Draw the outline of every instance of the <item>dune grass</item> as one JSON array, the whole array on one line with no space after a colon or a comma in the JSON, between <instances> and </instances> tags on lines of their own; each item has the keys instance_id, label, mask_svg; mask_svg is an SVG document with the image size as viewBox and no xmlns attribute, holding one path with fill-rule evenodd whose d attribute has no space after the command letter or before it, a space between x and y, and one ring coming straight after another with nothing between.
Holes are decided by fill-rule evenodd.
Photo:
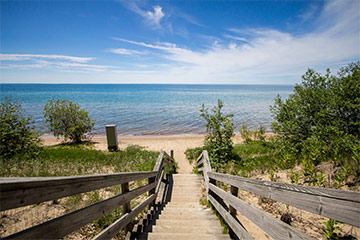
<instances>
[{"instance_id":1,"label":"dune grass","mask_svg":"<svg viewBox=\"0 0 360 240\"><path fill-rule=\"evenodd\" d=\"M111 152L95 150L92 144L87 143L83 144L63 144L55 146L45 146L39 155L34 157L23 156L19 155L9 160L0 160L0 177L36 177L59 176L67 176L97 174L104 174L120 172L152 171L157 159L159 153L146 150L138 146L131 146L121 151L115 152ZM42 204L48 206L46 211L52 211L53 207L57 205L63 206L64 211L63 215L98 202L121 193L121 185L114 186L85 193L78 194L52 201L52 204L47 203L43 203L39 205L34 205L33 208L40 208ZM66 239L79 235L83 238L89 238L94 236L106 227L123 215L123 208L119 207L107 214L87 225L65 238ZM147 179L130 183L130 190L146 183ZM37 221L37 214L27 214L28 221ZM4 212L5 216L15 217L16 211L11 210L8 212ZM140 197L131 201L133 207L143 200ZM124 239L124 232L120 232L116 238L119 239ZM17 231L24 230L19 224ZM6 226L0 226L0 230Z\"/></svg>"},{"instance_id":2,"label":"dune grass","mask_svg":"<svg viewBox=\"0 0 360 240\"><path fill-rule=\"evenodd\" d=\"M123 172L144 171L151 171L156 161L158 154L157 152L148 151L138 146L130 146L123 151L115 152L106 152L93 149L92 145L86 144L78 145L61 145L46 147L43 150L37 157L31 158L20 158L23 156L17 156L13 159L0 161L0 177L35 177L58 176L65 176Z\"/></svg>"}]
</instances>

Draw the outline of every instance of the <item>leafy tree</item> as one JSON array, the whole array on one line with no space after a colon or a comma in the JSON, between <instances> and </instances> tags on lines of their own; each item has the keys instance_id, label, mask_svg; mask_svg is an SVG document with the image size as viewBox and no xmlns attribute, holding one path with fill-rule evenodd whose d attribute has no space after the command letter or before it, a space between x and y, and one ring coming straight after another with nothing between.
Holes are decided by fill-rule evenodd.
<instances>
[{"instance_id":1,"label":"leafy tree","mask_svg":"<svg viewBox=\"0 0 360 240\"><path fill-rule=\"evenodd\" d=\"M12 101L10 97L5 97L4 101L0 105L0 154L1 158L5 159L9 159L13 157L18 154L28 155L32 156L37 154L40 150L40 142L39 135L33 124L31 117L26 117L25 112L20 104L16 101Z\"/></svg>"},{"instance_id":2,"label":"leafy tree","mask_svg":"<svg viewBox=\"0 0 360 240\"><path fill-rule=\"evenodd\" d=\"M280 140L292 154L298 156L303 155L308 158L310 153L311 160L317 163L326 159L337 159L341 156L344 157L352 154L353 145L359 143L360 133L360 62L352 63L340 70L337 76L331 75L330 71L328 68L326 74L322 75L310 69L302 76L303 80L301 84L296 85L293 92L284 102L279 95L275 99L275 103L270 108L275 121L272 126L273 131L280 135ZM315 147L317 154L313 155Z\"/></svg>"},{"instance_id":3,"label":"leafy tree","mask_svg":"<svg viewBox=\"0 0 360 240\"><path fill-rule=\"evenodd\" d=\"M68 139L76 143L80 143L83 140L87 138L86 133L91 132L95 123L93 119L88 116L88 112L84 109L80 109L79 105L68 100L52 99L44 106L44 113L45 121L51 132L57 137L64 136L65 140Z\"/></svg>"},{"instance_id":4,"label":"leafy tree","mask_svg":"<svg viewBox=\"0 0 360 240\"><path fill-rule=\"evenodd\" d=\"M233 147L233 143L231 138L234 136L234 127L232 121L233 114L224 115L221 111L223 107L223 102L220 100L218 100L218 105L210 110L214 113L210 115L208 107L206 109L203 103L201 111L201 116L205 119L207 123L205 125L207 129L207 135L205 138L205 147L208 151L211 162L213 167L217 169L223 164L231 160Z\"/></svg>"}]
</instances>

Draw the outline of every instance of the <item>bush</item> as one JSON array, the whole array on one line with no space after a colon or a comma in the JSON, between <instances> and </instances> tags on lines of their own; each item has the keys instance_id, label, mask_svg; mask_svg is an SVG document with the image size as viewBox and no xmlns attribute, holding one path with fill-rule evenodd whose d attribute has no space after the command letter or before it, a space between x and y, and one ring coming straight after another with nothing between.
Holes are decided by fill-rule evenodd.
<instances>
[{"instance_id":1,"label":"bush","mask_svg":"<svg viewBox=\"0 0 360 240\"><path fill-rule=\"evenodd\" d=\"M0 154L2 159L9 159L13 157L18 154L32 155L37 154L40 150L40 142L39 135L33 124L31 117L26 117L21 105L7 97L5 99L0 105L0 142L1 140L0 149Z\"/></svg>"},{"instance_id":2,"label":"bush","mask_svg":"<svg viewBox=\"0 0 360 240\"><path fill-rule=\"evenodd\" d=\"M52 99L44 106L44 113L45 121L51 132L57 137L64 136L65 140L69 139L73 142L78 143L82 142L83 140L87 138L86 133L91 132L95 123L93 119L88 116L88 112L84 109L80 109L79 105L68 100Z\"/></svg>"},{"instance_id":3,"label":"bush","mask_svg":"<svg viewBox=\"0 0 360 240\"><path fill-rule=\"evenodd\" d=\"M232 159L233 142L231 138L234 136L234 127L232 121L233 114L224 115L221 111L223 107L223 102L220 100L218 100L218 105L212 109L213 115L209 114L208 109L202 106L201 112L201 116L205 119L207 123L205 125L207 129L207 134L205 138L205 147L208 151L209 155L212 165L216 170L220 167L225 163Z\"/></svg>"},{"instance_id":4,"label":"bush","mask_svg":"<svg viewBox=\"0 0 360 240\"><path fill-rule=\"evenodd\" d=\"M272 128L275 133L279 134L280 141L285 144L287 149L300 160L302 157L313 160L315 164L328 159L334 160L351 158L353 146L359 144L360 130L360 62L356 62L348 65L340 70L337 76L332 76L328 68L324 76L310 69L302 76L303 80L301 84L297 84L294 89L294 93L287 98L284 102L280 96L276 96L274 105L270 107L273 116L276 121L273 123ZM313 152L316 145L316 154Z\"/></svg>"}]
</instances>

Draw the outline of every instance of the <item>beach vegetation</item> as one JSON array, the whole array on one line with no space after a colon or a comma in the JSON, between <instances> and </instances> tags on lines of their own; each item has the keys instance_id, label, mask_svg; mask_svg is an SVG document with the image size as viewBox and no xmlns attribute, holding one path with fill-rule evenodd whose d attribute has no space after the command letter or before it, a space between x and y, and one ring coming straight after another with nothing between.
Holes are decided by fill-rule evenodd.
<instances>
[{"instance_id":1,"label":"beach vegetation","mask_svg":"<svg viewBox=\"0 0 360 240\"><path fill-rule=\"evenodd\" d=\"M340 69L336 76L331 74L329 68L324 75L309 69L302 77L303 81L295 86L294 91L286 100L282 100L280 96L276 96L274 104L270 108L275 121L272 125L272 129L277 135L277 139L283 150L290 154L292 159L299 163L303 161L310 161L316 165L323 161L332 161L337 165L343 165L347 162L355 163L352 159L354 155L354 148L359 149L360 140L360 62L357 62Z\"/></svg>"},{"instance_id":2,"label":"beach vegetation","mask_svg":"<svg viewBox=\"0 0 360 240\"><path fill-rule=\"evenodd\" d=\"M82 144L62 144L54 146L44 146L42 152L35 157L28 158L17 155L7 161L0 161L0 177L39 177L62 176L86 175L97 174L107 174L121 172L153 171L159 153L146 150L140 146L132 145L121 151L115 152L102 151L94 149L93 144L87 143ZM32 206L32 211L26 217L27 221L38 221L39 215L43 216L44 208L51 212L58 205L64 214L71 212L117 195L121 193L121 184L115 186L79 194L55 200L51 203L47 202ZM67 237L83 238L86 239L93 237L113 222L123 216L123 208L119 207L73 233L75 235ZM15 210L11 210L2 214L14 220L19 216ZM139 181L129 183L131 189L145 184L147 179ZM137 198L130 203L134 205L139 204L143 199ZM125 233L123 231L119 233L123 240ZM22 226L17 223L16 227L22 230ZM1 226L2 230L4 226Z\"/></svg>"},{"instance_id":3,"label":"beach vegetation","mask_svg":"<svg viewBox=\"0 0 360 240\"><path fill-rule=\"evenodd\" d=\"M44 112L45 122L49 129L56 137L63 136L65 140L69 139L75 143L79 143L88 138L90 133L94 126L95 122L92 118L89 117L89 113L84 109L81 109L79 104L73 102L65 99L51 99L44 107Z\"/></svg>"},{"instance_id":4,"label":"beach vegetation","mask_svg":"<svg viewBox=\"0 0 360 240\"><path fill-rule=\"evenodd\" d=\"M122 151L116 152L107 152L93 149L92 144L84 144L76 145L63 144L54 146L44 146L42 152L37 157L29 158L22 156L15 157L8 161L2 161L0 168L0 177L36 177L59 176L67 176L109 173L122 172L145 171L151 171L155 164L158 153L145 150L141 147L135 145L129 147Z\"/></svg>"},{"instance_id":5,"label":"beach vegetation","mask_svg":"<svg viewBox=\"0 0 360 240\"><path fill-rule=\"evenodd\" d=\"M23 155L34 156L40 153L41 149L40 145L41 141L39 138L39 134L37 130L31 117L26 116L25 111L22 107L17 101L13 101L10 97L5 97L3 102L0 103L0 153L1 159L6 160L10 159L17 155Z\"/></svg>"},{"instance_id":6,"label":"beach vegetation","mask_svg":"<svg viewBox=\"0 0 360 240\"><path fill-rule=\"evenodd\" d=\"M234 135L234 126L232 120L233 114L224 114L222 111L223 106L223 102L219 98L217 106L212 108L210 113L208 108L205 108L204 103L201 110L201 116L205 119L206 123L205 125L206 127L207 133L204 144L206 150L208 151L210 159L212 165L215 169L219 169L222 165L232 160L233 154L232 156L233 145L232 138Z\"/></svg>"}]
</instances>

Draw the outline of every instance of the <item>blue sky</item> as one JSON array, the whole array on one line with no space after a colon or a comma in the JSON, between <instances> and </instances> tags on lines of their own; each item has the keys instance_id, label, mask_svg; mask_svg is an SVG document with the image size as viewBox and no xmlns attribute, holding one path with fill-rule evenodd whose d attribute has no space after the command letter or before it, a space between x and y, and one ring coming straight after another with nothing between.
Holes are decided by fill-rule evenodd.
<instances>
[{"instance_id":1,"label":"blue sky","mask_svg":"<svg viewBox=\"0 0 360 240\"><path fill-rule=\"evenodd\" d=\"M270 1L218 1L214 0L142 1L123 0L113 1L1 1L1 34L0 75L2 83L159 83L210 84L293 84L301 81L301 76L309 67L321 72L330 67L334 73L341 67L360 58L360 0L308 1L288 1L284 0Z\"/></svg>"}]
</instances>

